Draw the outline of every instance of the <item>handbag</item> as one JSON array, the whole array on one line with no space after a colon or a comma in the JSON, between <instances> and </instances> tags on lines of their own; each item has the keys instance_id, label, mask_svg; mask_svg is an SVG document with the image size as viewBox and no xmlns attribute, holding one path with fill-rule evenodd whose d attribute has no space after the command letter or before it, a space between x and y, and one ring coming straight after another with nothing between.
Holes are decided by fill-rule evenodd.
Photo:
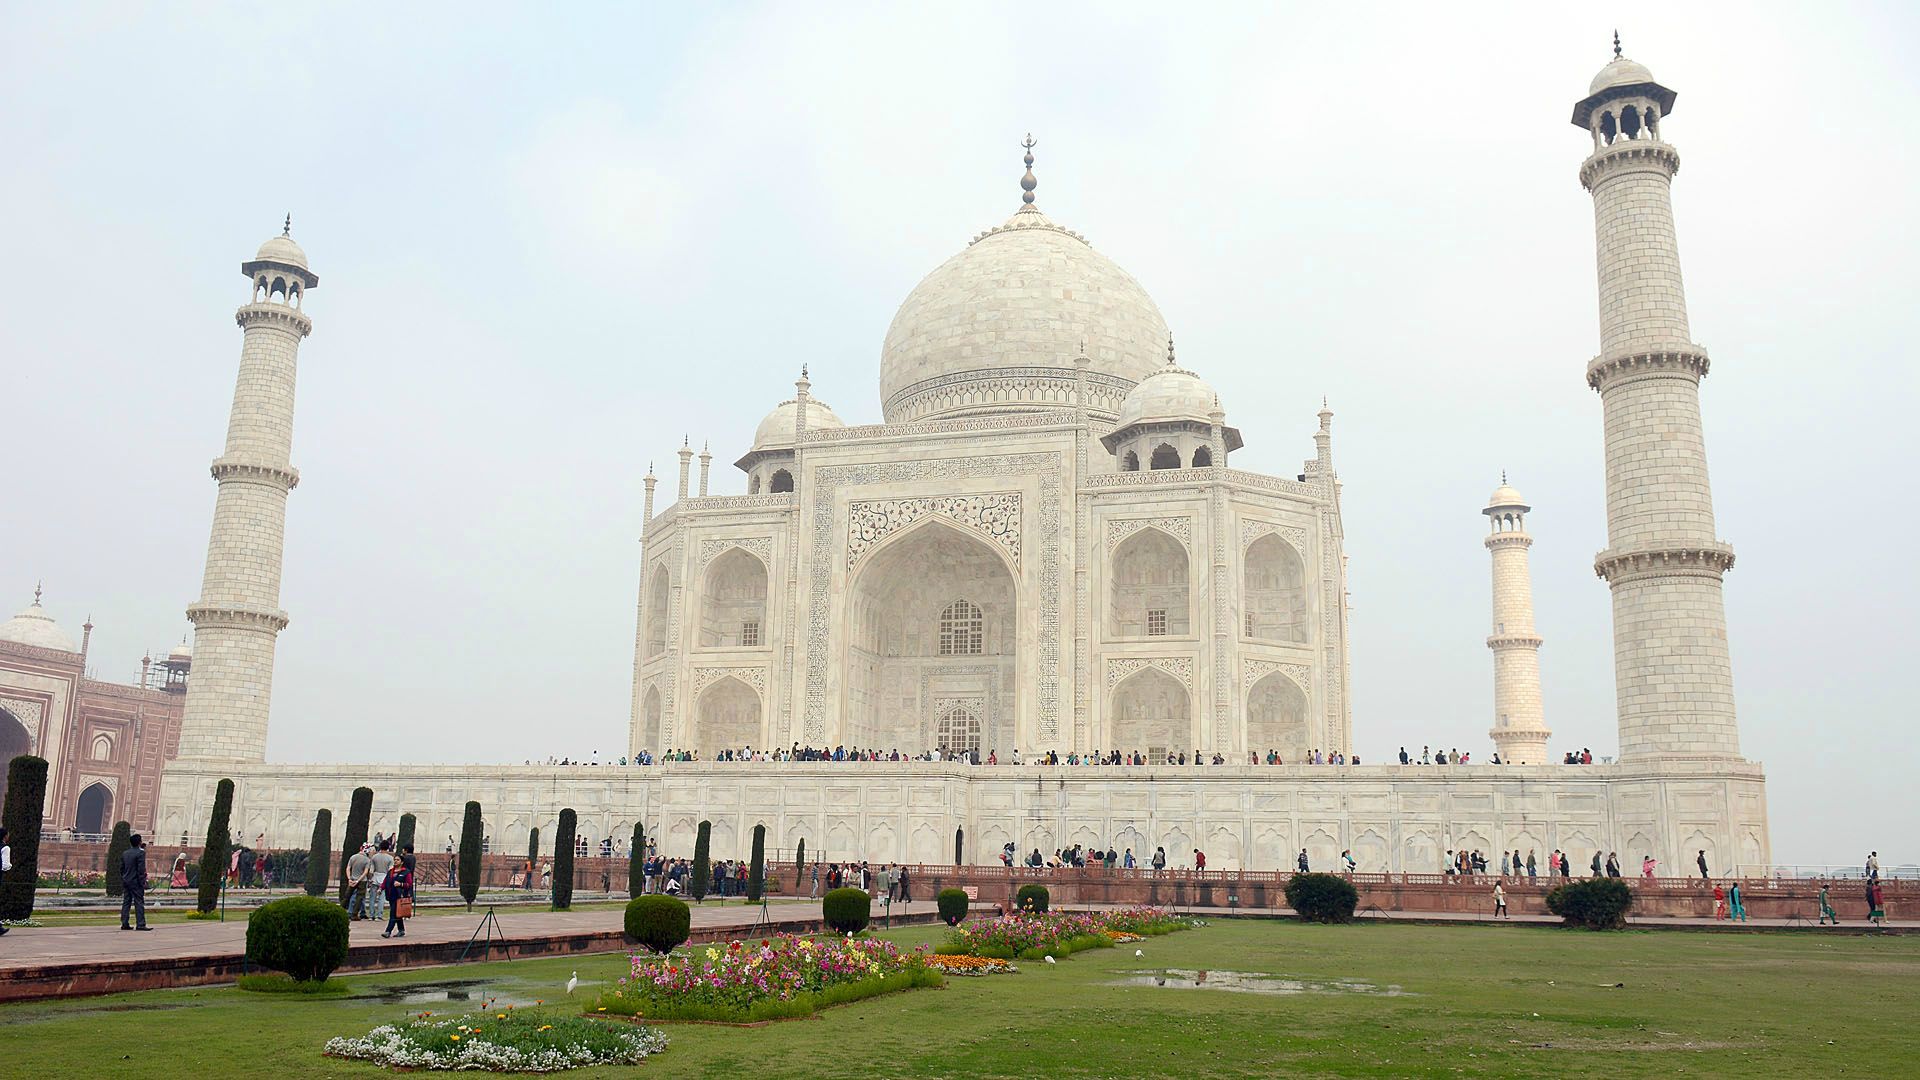
<instances>
[{"instance_id":1,"label":"handbag","mask_svg":"<svg viewBox=\"0 0 1920 1080\"><path fill-rule=\"evenodd\" d=\"M403 920L413 916L413 899L410 895L396 898L394 905L394 914L397 919Z\"/></svg>"}]
</instances>

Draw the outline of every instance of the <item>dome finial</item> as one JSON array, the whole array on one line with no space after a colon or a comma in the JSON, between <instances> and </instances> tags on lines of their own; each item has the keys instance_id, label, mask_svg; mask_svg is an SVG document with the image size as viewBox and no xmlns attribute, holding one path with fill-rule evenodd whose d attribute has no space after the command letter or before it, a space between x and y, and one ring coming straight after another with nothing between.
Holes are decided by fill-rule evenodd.
<instances>
[{"instance_id":1,"label":"dome finial","mask_svg":"<svg viewBox=\"0 0 1920 1080\"><path fill-rule=\"evenodd\" d=\"M1502 485L1506 485L1508 482L1506 469L1502 469L1501 474L1501 481Z\"/></svg>"},{"instance_id":2,"label":"dome finial","mask_svg":"<svg viewBox=\"0 0 1920 1080\"><path fill-rule=\"evenodd\" d=\"M1618 59L1622 57L1622 49L1620 35L1616 28L1613 34L1613 53L1615 58Z\"/></svg>"},{"instance_id":3,"label":"dome finial","mask_svg":"<svg viewBox=\"0 0 1920 1080\"><path fill-rule=\"evenodd\" d=\"M43 581L36 581L36 587L34 593L34 606L39 607L41 602L43 587Z\"/></svg>"},{"instance_id":4,"label":"dome finial","mask_svg":"<svg viewBox=\"0 0 1920 1080\"><path fill-rule=\"evenodd\" d=\"M1022 202L1027 205L1033 205L1035 201L1034 192L1037 186L1037 180L1033 173L1032 168L1035 161L1032 151L1037 144L1029 132L1021 145L1025 150L1024 161L1026 172L1021 181L1023 191Z\"/></svg>"},{"instance_id":5,"label":"dome finial","mask_svg":"<svg viewBox=\"0 0 1920 1080\"><path fill-rule=\"evenodd\" d=\"M290 212L286 215L283 227L283 237L290 237L290 231L291 217Z\"/></svg>"},{"instance_id":6,"label":"dome finial","mask_svg":"<svg viewBox=\"0 0 1920 1080\"><path fill-rule=\"evenodd\" d=\"M1167 363L1170 367L1176 365L1174 338L1172 331L1170 329L1168 334Z\"/></svg>"}]
</instances>

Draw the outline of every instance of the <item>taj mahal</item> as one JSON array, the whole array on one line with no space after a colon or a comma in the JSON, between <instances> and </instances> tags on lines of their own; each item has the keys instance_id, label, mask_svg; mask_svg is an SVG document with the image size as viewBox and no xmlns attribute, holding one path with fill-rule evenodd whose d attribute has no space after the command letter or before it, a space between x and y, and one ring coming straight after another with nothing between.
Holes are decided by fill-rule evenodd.
<instances>
[{"instance_id":1,"label":"taj mahal","mask_svg":"<svg viewBox=\"0 0 1920 1080\"><path fill-rule=\"evenodd\" d=\"M847 426L823 398L854 393L841 372L806 371L735 446L680 446L672 502L656 508L656 476L645 475L627 756L696 758L628 766L283 764L265 760L275 652L290 615L278 606L285 505L300 476L292 464L295 373L320 278L287 228L246 259L241 358L226 443L211 467L218 491L177 736L147 827L167 837L204 832L216 782L234 779L236 831L304 847L320 807L342 819L353 787L373 786L377 819L415 813L424 839L456 834L465 801L480 800L496 850L514 851L572 806L588 839L626 836L638 821L672 854L687 854L698 821L712 820L714 857L736 857L757 823L776 848L841 860L994 862L1002 846L1204 849L1212 867L1287 868L1302 849L1321 867L1351 849L1364 870L1436 871L1450 849L1609 851L1673 863L1704 848L1715 867L1764 867L1770 859L1763 769L1740 755L1721 589L1734 554L1715 532L1699 406L1709 358L1690 335L1669 189L1680 159L1667 133L1677 94L1617 50L1572 109L1585 159L1571 162L1594 207L1600 328L1597 354L1564 361L1599 397L1608 534L1594 571L1612 593L1619 744L1616 761L1571 767L1552 754L1528 568L1528 502L1502 479L1483 507L1491 565L1492 746L1467 765L1307 764L1311 756L1353 755L1346 564L1332 412L1316 397L1289 415L1233 418L1234 387L1208 382L1203 358L1183 355L1151 295L1119 262L1043 208L1031 136L1012 216L980 232L908 291L880 342L880 424ZM799 747L868 749L912 759L854 763L714 760ZM1234 467L1233 456L1250 440L1299 444L1299 471L1271 476ZM744 495L712 493L713 450L744 473Z\"/></svg>"}]
</instances>

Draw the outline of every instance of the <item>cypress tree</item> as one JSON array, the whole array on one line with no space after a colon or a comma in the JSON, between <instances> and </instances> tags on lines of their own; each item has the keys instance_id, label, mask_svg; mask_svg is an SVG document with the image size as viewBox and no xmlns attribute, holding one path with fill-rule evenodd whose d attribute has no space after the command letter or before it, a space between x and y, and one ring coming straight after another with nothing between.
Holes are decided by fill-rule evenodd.
<instances>
[{"instance_id":1,"label":"cypress tree","mask_svg":"<svg viewBox=\"0 0 1920 1080\"><path fill-rule=\"evenodd\" d=\"M693 863L689 883L689 891L699 903L703 901L711 882L711 870L709 853L710 845L711 822L707 820L699 822Z\"/></svg>"},{"instance_id":2,"label":"cypress tree","mask_svg":"<svg viewBox=\"0 0 1920 1080\"><path fill-rule=\"evenodd\" d=\"M805 872L805 841L802 837L798 842L796 850L796 877L795 886L796 892L803 883Z\"/></svg>"},{"instance_id":3,"label":"cypress tree","mask_svg":"<svg viewBox=\"0 0 1920 1080\"><path fill-rule=\"evenodd\" d=\"M538 866L540 831L537 826L530 829L527 857L527 863L530 873Z\"/></svg>"},{"instance_id":4,"label":"cypress tree","mask_svg":"<svg viewBox=\"0 0 1920 1080\"><path fill-rule=\"evenodd\" d=\"M48 764L45 759L30 755L19 755L10 760L4 810L0 815L7 832L7 842L11 849L12 868L0 883L0 919L22 921L31 917L38 877L38 855Z\"/></svg>"},{"instance_id":5,"label":"cypress tree","mask_svg":"<svg viewBox=\"0 0 1920 1080\"><path fill-rule=\"evenodd\" d=\"M345 907L348 902L348 862L367 840L371 814L373 795L372 789L364 786L353 790L342 846L342 854L339 866L339 903Z\"/></svg>"},{"instance_id":6,"label":"cypress tree","mask_svg":"<svg viewBox=\"0 0 1920 1080\"><path fill-rule=\"evenodd\" d=\"M115 824L106 856L105 890L108 897L118 897L122 895L123 887L120 875L120 864L123 854L131 845L131 831L129 822L121 821Z\"/></svg>"},{"instance_id":7,"label":"cypress tree","mask_svg":"<svg viewBox=\"0 0 1920 1080\"><path fill-rule=\"evenodd\" d=\"M483 838L483 826L480 802L470 801L466 804L460 841L458 865L459 875L459 890L470 911L477 895L481 870L481 846Z\"/></svg>"},{"instance_id":8,"label":"cypress tree","mask_svg":"<svg viewBox=\"0 0 1920 1080\"><path fill-rule=\"evenodd\" d=\"M552 888L552 907L558 910L565 910L570 908L574 879L574 862L576 841L577 815L572 808L562 808L555 836L555 849Z\"/></svg>"},{"instance_id":9,"label":"cypress tree","mask_svg":"<svg viewBox=\"0 0 1920 1080\"><path fill-rule=\"evenodd\" d=\"M747 885L747 898L749 902L760 902L764 892L764 853L766 829L764 824L757 824L753 830L751 852L751 860Z\"/></svg>"},{"instance_id":10,"label":"cypress tree","mask_svg":"<svg viewBox=\"0 0 1920 1080\"><path fill-rule=\"evenodd\" d=\"M416 823L416 816L411 813L401 815L396 841L396 855L413 845L415 841Z\"/></svg>"},{"instance_id":11,"label":"cypress tree","mask_svg":"<svg viewBox=\"0 0 1920 1080\"><path fill-rule=\"evenodd\" d=\"M963 864L963 848L964 832L963 828L957 828L955 836L954 863L955 867Z\"/></svg>"},{"instance_id":12,"label":"cypress tree","mask_svg":"<svg viewBox=\"0 0 1920 1080\"><path fill-rule=\"evenodd\" d=\"M218 784L200 864L196 910L202 913L211 913L216 909L231 847L230 819L234 788L232 780L223 778Z\"/></svg>"},{"instance_id":13,"label":"cypress tree","mask_svg":"<svg viewBox=\"0 0 1920 1080\"><path fill-rule=\"evenodd\" d=\"M331 809L322 808L317 812L309 849L304 884L306 895L314 897L321 897L326 893L331 839Z\"/></svg>"},{"instance_id":14,"label":"cypress tree","mask_svg":"<svg viewBox=\"0 0 1920 1080\"><path fill-rule=\"evenodd\" d=\"M633 829L632 846L629 858L628 890L631 897L637 897L643 894L645 877L644 828L642 823L636 822Z\"/></svg>"}]
</instances>

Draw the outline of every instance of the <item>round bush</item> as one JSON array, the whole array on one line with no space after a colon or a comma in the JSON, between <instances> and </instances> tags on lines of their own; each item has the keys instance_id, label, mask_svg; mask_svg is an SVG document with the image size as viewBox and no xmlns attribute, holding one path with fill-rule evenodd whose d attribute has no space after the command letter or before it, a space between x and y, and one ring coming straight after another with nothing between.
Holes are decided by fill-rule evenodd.
<instances>
[{"instance_id":1,"label":"round bush","mask_svg":"<svg viewBox=\"0 0 1920 1080\"><path fill-rule=\"evenodd\" d=\"M653 953L666 954L685 942L690 936L690 910L687 904L677 898L656 894L636 897L626 905L624 920L626 934Z\"/></svg>"},{"instance_id":2,"label":"round bush","mask_svg":"<svg viewBox=\"0 0 1920 1080\"><path fill-rule=\"evenodd\" d=\"M295 896L272 901L254 910L249 916L246 937L246 956L251 963L284 972L297 982L321 982L347 958L349 939L349 922L346 910L322 898Z\"/></svg>"},{"instance_id":3,"label":"round bush","mask_svg":"<svg viewBox=\"0 0 1920 1080\"><path fill-rule=\"evenodd\" d=\"M1045 886L1035 883L1031 883L1020 886L1015 895L1015 910L1026 911L1043 914L1049 910L1050 892Z\"/></svg>"},{"instance_id":4,"label":"round bush","mask_svg":"<svg viewBox=\"0 0 1920 1080\"><path fill-rule=\"evenodd\" d=\"M865 929L870 920L872 898L866 891L856 888L840 888L828 892L823 899L823 919L830 928L842 934L855 933Z\"/></svg>"},{"instance_id":5,"label":"round bush","mask_svg":"<svg viewBox=\"0 0 1920 1080\"><path fill-rule=\"evenodd\" d=\"M1633 898L1631 890L1621 878L1590 878L1564 884L1551 890L1544 899L1550 912L1561 917L1566 925L1597 929L1619 929L1625 926L1627 913L1632 906Z\"/></svg>"},{"instance_id":6,"label":"round bush","mask_svg":"<svg viewBox=\"0 0 1920 1080\"><path fill-rule=\"evenodd\" d=\"M937 908L940 917L950 927L955 926L966 917L969 907L969 899L964 891L958 888L948 888L940 891L936 897Z\"/></svg>"},{"instance_id":7,"label":"round bush","mask_svg":"<svg viewBox=\"0 0 1920 1080\"><path fill-rule=\"evenodd\" d=\"M1358 901L1358 894L1352 883L1343 877L1324 873L1297 873L1289 879L1284 891L1287 904L1303 919L1328 923L1343 923L1351 920Z\"/></svg>"}]
</instances>

